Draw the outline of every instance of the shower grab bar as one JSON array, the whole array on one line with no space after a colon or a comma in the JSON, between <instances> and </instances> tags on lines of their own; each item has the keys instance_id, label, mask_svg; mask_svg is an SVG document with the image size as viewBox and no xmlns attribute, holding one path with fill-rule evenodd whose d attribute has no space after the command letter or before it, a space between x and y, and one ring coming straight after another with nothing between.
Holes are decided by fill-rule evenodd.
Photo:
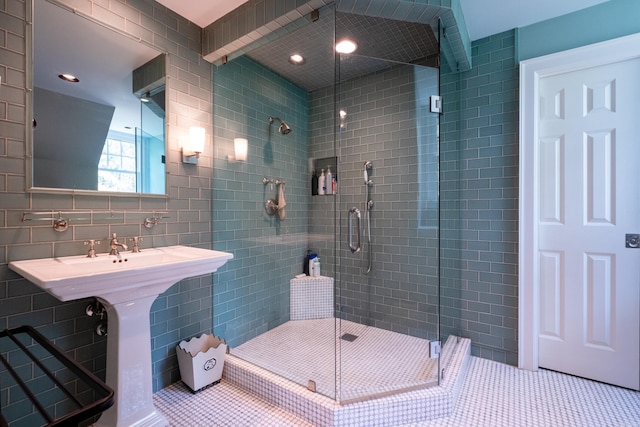
<instances>
[{"instance_id":1,"label":"shower grab bar","mask_svg":"<svg viewBox=\"0 0 640 427\"><path fill-rule=\"evenodd\" d=\"M361 220L361 213L359 209L353 206L349 211L348 219L349 235L349 248L352 253L359 252L361 249L361 240L360 236ZM355 215L357 221L356 225L357 229L356 235L357 237L357 241L354 245L353 236L353 219Z\"/></svg>"}]
</instances>

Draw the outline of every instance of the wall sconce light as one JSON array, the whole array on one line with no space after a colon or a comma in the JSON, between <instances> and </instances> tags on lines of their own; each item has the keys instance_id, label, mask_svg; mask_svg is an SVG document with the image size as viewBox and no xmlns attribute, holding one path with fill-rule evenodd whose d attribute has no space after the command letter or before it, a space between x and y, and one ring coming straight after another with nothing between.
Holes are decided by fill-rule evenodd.
<instances>
[{"instance_id":1,"label":"wall sconce light","mask_svg":"<svg viewBox=\"0 0 640 427\"><path fill-rule=\"evenodd\" d=\"M190 127L189 132L189 138L183 146L182 149L182 159L183 163L192 164L197 164L199 156L204 150L205 140L205 129L202 127Z\"/></svg>"},{"instance_id":2,"label":"wall sconce light","mask_svg":"<svg viewBox=\"0 0 640 427\"><path fill-rule=\"evenodd\" d=\"M248 144L248 140L244 138L235 138L234 141L235 161L246 161L247 159Z\"/></svg>"}]
</instances>

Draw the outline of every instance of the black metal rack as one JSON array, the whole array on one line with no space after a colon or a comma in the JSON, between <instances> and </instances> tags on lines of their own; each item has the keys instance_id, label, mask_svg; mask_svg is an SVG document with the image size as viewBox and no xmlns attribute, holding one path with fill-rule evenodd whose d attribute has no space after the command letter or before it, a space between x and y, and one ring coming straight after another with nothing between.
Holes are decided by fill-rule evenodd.
<instances>
[{"instance_id":1,"label":"black metal rack","mask_svg":"<svg viewBox=\"0 0 640 427\"><path fill-rule=\"evenodd\" d=\"M40 426L74 426L83 421L102 412L114 404L114 391L92 373L71 359L45 337L29 325L0 331L0 427L6 427L10 424L36 426L36 420L41 420ZM9 419L5 418L6 413L10 414ZM17 413L20 420L16 421Z\"/></svg>"}]
</instances>

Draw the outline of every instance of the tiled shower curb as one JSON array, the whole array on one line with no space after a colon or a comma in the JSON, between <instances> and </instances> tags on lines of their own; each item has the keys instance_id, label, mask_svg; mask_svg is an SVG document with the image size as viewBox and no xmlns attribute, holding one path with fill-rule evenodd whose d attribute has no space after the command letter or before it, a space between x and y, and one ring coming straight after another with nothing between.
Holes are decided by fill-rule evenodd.
<instances>
[{"instance_id":1,"label":"tiled shower curb","mask_svg":"<svg viewBox=\"0 0 640 427\"><path fill-rule=\"evenodd\" d=\"M470 354L470 339L450 336L443 349L444 376L439 386L397 394L365 401L341 405L326 397L309 391L304 387L231 355L227 355L223 375L223 380L238 386L263 399L319 427L373 426L388 427L419 422L449 416L453 411L466 375Z\"/></svg>"}]
</instances>

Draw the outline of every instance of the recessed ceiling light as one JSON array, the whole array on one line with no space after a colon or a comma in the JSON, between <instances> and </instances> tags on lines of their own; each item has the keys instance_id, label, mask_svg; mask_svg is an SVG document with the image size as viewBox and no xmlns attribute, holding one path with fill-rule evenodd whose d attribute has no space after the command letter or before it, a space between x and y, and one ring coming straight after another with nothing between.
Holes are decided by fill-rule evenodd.
<instances>
[{"instance_id":1,"label":"recessed ceiling light","mask_svg":"<svg viewBox=\"0 0 640 427\"><path fill-rule=\"evenodd\" d=\"M76 77L74 75L65 73L66 74L62 74L58 75L59 78L68 82L72 82L75 83L79 82L79 79Z\"/></svg>"},{"instance_id":2,"label":"recessed ceiling light","mask_svg":"<svg viewBox=\"0 0 640 427\"><path fill-rule=\"evenodd\" d=\"M349 54L354 52L357 48L358 47L357 43L351 40L347 39L343 39L336 44L335 48L336 52L345 54Z\"/></svg>"},{"instance_id":3,"label":"recessed ceiling light","mask_svg":"<svg viewBox=\"0 0 640 427\"><path fill-rule=\"evenodd\" d=\"M290 62L295 65L300 65L304 63L305 62L305 58L299 54L295 53L297 54L292 54L289 58L289 62Z\"/></svg>"}]
</instances>

